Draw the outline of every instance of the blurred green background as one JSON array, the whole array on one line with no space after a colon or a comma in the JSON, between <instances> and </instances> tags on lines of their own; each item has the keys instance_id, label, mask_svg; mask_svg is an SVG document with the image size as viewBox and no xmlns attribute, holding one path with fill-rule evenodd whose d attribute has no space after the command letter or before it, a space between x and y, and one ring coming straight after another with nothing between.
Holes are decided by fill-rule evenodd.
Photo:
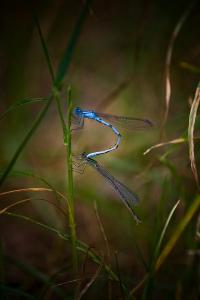
<instances>
[{"instance_id":1,"label":"blurred green background","mask_svg":"<svg viewBox=\"0 0 200 300\"><path fill-rule=\"evenodd\" d=\"M65 77L62 88L62 106L65 118L67 110L67 88L71 86L73 106L114 114L150 119L155 124L152 129L141 131L121 131L122 141L118 150L103 156L97 160L115 176L139 195L141 204L135 209L142 220L142 225L136 226L130 214L104 179L88 166L82 175L74 172L75 219L78 239L95 249L103 259L118 275L120 282L110 281L106 271L100 270L98 276L94 275L98 268L91 258L79 253L79 267L77 275L73 275L70 241L66 242L34 224L6 215L1 211L0 219L1 237L1 261L0 266L2 299L21 299L33 297L37 299L80 299L80 294L83 299L134 299L129 293L151 269L156 247L164 225L175 203L180 202L167 229L161 249L168 243L199 193L190 166L187 137L190 108L199 79L200 67L200 10L199 1L92 1L80 34L69 69ZM30 5L25 1L3 2L1 6L0 47L0 67L1 161L1 172L3 172L45 103L41 101L24 105L12 106L24 99L48 97L52 87L51 79L33 16L33 10L37 15L55 72L86 1L36 1ZM49 187L37 177L42 177L56 190L66 195L67 165L62 129L55 101L53 101L47 114L17 160L11 172L1 187L1 193L18 189ZM159 270L135 292L136 299L198 299L200 275L199 255L198 214L196 212ZM32 199L9 210L32 218L59 230L69 233L66 203L52 192L26 190L1 196L1 209L27 198ZM103 150L116 142L111 130L88 120L83 130L76 130L72 135L73 154ZM166 109L165 105L166 59L172 35L177 25L181 25L174 43L170 67L171 94L168 118L160 140L161 127ZM157 143L170 141L182 137L186 142L153 149L149 154L143 155L144 151ZM197 170L200 157L198 137L199 125L197 121L195 148ZM106 234L109 245L108 251L99 218ZM81 294L90 279L94 279L87 291ZM23 176L16 171L31 173L35 176ZM4 112L11 106L12 110L3 117ZM79 293L73 293L79 284ZM94 203L98 206L96 213Z\"/></svg>"}]
</instances>

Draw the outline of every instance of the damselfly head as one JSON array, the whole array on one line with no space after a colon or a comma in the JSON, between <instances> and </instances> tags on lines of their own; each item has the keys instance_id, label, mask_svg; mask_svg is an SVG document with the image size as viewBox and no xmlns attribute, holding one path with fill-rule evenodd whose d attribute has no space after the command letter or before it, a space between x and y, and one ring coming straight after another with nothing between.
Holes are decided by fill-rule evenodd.
<instances>
[{"instance_id":1,"label":"damselfly head","mask_svg":"<svg viewBox=\"0 0 200 300\"><path fill-rule=\"evenodd\" d=\"M87 153L85 152L84 151L81 155L81 156L83 159L87 158Z\"/></svg>"},{"instance_id":2,"label":"damselfly head","mask_svg":"<svg viewBox=\"0 0 200 300\"><path fill-rule=\"evenodd\" d=\"M89 156L91 155L85 152L84 152L80 155L82 156L82 160L88 162L88 163L92 163L93 166L97 166L97 162Z\"/></svg>"},{"instance_id":3,"label":"damselfly head","mask_svg":"<svg viewBox=\"0 0 200 300\"><path fill-rule=\"evenodd\" d=\"M78 116L80 116L82 113L82 109L80 107L76 107L74 110L74 114Z\"/></svg>"},{"instance_id":4,"label":"damselfly head","mask_svg":"<svg viewBox=\"0 0 200 300\"><path fill-rule=\"evenodd\" d=\"M147 119L145 119L145 120L149 127L153 127L154 126L153 122Z\"/></svg>"}]
</instances>

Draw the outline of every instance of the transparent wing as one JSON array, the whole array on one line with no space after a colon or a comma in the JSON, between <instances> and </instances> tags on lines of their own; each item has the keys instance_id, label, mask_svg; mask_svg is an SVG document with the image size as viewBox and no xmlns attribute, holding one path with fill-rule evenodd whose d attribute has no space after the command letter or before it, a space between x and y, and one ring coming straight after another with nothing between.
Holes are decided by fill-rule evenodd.
<instances>
[{"instance_id":1,"label":"transparent wing","mask_svg":"<svg viewBox=\"0 0 200 300\"><path fill-rule=\"evenodd\" d=\"M129 209L133 216L137 224L140 223L141 223L141 221L134 211L133 206L137 205L139 201L139 199L137 195L133 192L126 186L115 178L106 170L94 160L90 160L92 161L89 161L90 165L93 167L104 177L107 182L111 184L111 185L114 189L119 195L126 207Z\"/></svg>"},{"instance_id":2,"label":"transparent wing","mask_svg":"<svg viewBox=\"0 0 200 300\"><path fill-rule=\"evenodd\" d=\"M96 115L103 119L104 119L110 122L112 125L115 124L119 127L129 130L142 130L147 129L153 127L153 123L149 120L148 119L136 118L121 116L112 115L108 114L100 113L96 112Z\"/></svg>"},{"instance_id":3,"label":"transparent wing","mask_svg":"<svg viewBox=\"0 0 200 300\"><path fill-rule=\"evenodd\" d=\"M84 127L84 118L80 116L76 116L75 114L72 114L72 121L71 119L72 126L72 130L76 130L81 129Z\"/></svg>"},{"instance_id":4,"label":"transparent wing","mask_svg":"<svg viewBox=\"0 0 200 300\"><path fill-rule=\"evenodd\" d=\"M73 155L72 158L72 162L73 166L72 167L73 171L78 173L83 174L86 166L86 161L82 159L81 155Z\"/></svg>"}]
</instances>

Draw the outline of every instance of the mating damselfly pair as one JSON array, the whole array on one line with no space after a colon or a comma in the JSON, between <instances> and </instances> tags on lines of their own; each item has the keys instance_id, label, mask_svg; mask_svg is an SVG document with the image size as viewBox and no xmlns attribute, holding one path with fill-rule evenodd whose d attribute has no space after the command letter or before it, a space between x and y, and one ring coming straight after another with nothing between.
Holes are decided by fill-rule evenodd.
<instances>
[{"instance_id":1,"label":"mating damselfly pair","mask_svg":"<svg viewBox=\"0 0 200 300\"><path fill-rule=\"evenodd\" d=\"M96 112L92 110L83 110L78 107L73 110L74 122L79 128L83 128L84 124L84 119L90 119L110 128L114 133L117 137L116 143L110 148L100 151L88 153L84 153L77 157L79 161L76 166L80 167L80 165L88 165L92 167L110 184L120 197L125 205L129 209L133 216L137 224L141 222L139 218L132 207L139 203L139 199L137 195L122 183L114 177L97 162L94 157L108 153L117 149L120 143L121 139L121 134L115 126L124 128L130 130L140 130L152 127L152 122L147 119L135 118L105 114Z\"/></svg>"}]
</instances>

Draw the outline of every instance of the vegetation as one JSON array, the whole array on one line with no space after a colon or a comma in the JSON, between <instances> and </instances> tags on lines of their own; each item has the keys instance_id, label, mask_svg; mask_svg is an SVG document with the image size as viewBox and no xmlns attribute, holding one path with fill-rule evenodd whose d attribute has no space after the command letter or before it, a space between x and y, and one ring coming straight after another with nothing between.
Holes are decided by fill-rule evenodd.
<instances>
[{"instance_id":1,"label":"vegetation","mask_svg":"<svg viewBox=\"0 0 200 300\"><path fill-rule=\"evenodd\" d=\"M1 125L0 224L1 231L0 250L0 299L191 299L199 299L200 268L199 249L200 236L199 137L200 121L198 109L200 100L199 33L199 1L170 3L160 0L155 2L123 1L106 3L87 0L82 2L67 1L59 2L47 1L27 7L23 2L11 7L7 4L2 10L1 55L1 91L0 118ZM110 187L92 168L86 167L82 175L75 171L73 164L78 154L106 149L116 141L111 130L90 120L86 121L83 129L74 128L73 110L75 106L109 113L150 119L155 126L151 129L140 131L127 131L121 128L122 141L118 149L97 159L102 165L140 196L140 204L136 209L143 222L137 226L128 210L124 207Z\"/></svg>"}]
</instances>

